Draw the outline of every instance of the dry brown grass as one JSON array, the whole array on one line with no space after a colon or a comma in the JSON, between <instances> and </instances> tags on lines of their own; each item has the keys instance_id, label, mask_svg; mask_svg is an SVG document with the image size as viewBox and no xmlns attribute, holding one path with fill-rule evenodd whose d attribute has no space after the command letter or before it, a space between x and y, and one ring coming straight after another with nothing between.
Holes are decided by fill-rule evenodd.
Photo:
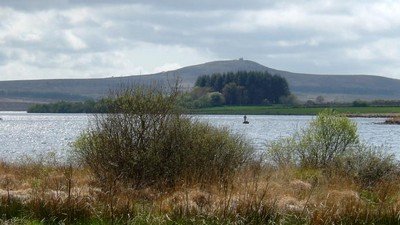
<instances>
[{"instance_id":1,"label":"dry brown grass","mask_svg":"<svg viewBox=\"0 0 400 225\"><path fill-rule=\"evenodd\" d=\"M220 219L226 221L236 221L242 223L262 223L270 221L277 221L282 224L295 221L301 221L311 224L326 224L350 220L356 218L374 222L374 218L397 218L400 208L400 194L399 179L382 182L370 188L365 189L350 178L342 175L326 176L314 171L311 177L309 171L288 168L277 170L265 167L255 168L240 171L233 182L228 185L198 185L182 186L162 191L158 188L132 189L121 183L117 183L110 189L104 189L104 186L94 182L93 176L87 169L78 167L50 166L42 164L14 164L0 163L0 195L4 205L11 204L9 199L20 201L24 207L33 211L37 206L44 207L43 212L35 211L36 219L44 219L50 210L54 210L51 215L55 217L59 216L61 221L72 220L68 215L70 208L75 209L73 216L87 216L95 218L104 218L114 221L122 218L129 219L141 212L167 216L172 220L184 217L195 217L200 216Z\"/></svg>"},{"instance_id":2,"label":"dry brown grass","mask_svg":"<svg viewBox=\"0 0 400 225\"><path fill-rule=\"evenodd\" d=\"M391 118L386 119L384 123L387 124L395 124L399 125L400 123L400 116L396 115L398 116L389 117Z\"/></svg>"}]
</instances>

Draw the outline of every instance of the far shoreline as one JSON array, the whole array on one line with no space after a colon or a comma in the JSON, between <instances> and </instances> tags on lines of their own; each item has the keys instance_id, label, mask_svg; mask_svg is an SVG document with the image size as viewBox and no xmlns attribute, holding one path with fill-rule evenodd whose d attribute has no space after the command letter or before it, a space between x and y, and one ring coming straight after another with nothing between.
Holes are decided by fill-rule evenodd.
<instances>
[{"instance_id":1,"label":"far shoreline","mask_svg":"<svg viewBox=\"0 0 400 225\"><path fill-rule=\"evenodd\" d=\"M332 109L348 117L373 118L381 118L400 117L400 106L386 106L378 107L380 106L357 107L328 107L296 107L274 106L222 106L220 107L215 107L195 109L189 110L189 114L198 115L298 115L296 116L303 115L314 116L325 109Z\"/></svg>"},{"instance_id":2,"label":"far shoreline","mask_svg":"<svg viewBox=\"0 0 400 225\"><path fill-rule=\"evenodd\" d=\"M394 106L386 107L369 106L371 107L287 107L265 106L221 106L219 107L213 107L187 110L186 114L193 115L265 115L288 116L314 116L324 109L329 108L337 111L343 114L347 117L354 118L385 118L400 117L400 107ZM0 114L9 113L16 113L39 114L91 114L93 113L77 112L72 113L66 112L42 112L34 113L26 111L16 110L0 110Z\"/></svg>"}]
</instances>

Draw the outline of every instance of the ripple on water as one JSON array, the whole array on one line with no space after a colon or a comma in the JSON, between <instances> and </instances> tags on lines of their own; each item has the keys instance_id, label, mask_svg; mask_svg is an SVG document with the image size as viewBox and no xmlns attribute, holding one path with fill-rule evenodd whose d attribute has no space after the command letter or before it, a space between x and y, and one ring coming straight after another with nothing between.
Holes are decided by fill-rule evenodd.
<instances>
[{"instance_id":1,"label":"ripple on water","mask_svg":"<svg viewBox=\"0 0 400 225\"><path fill-rule=\"evenodd\" d=\"M89 116L85 114L33 114L9 112L0 112L0 117L4 119L0 123L0 150L3 160L14 161L26 156L30 157L43 156L47 154L52 154L59 159L66 159L71 149L70 145L88 125ZM208 122L213 125L219 127L228 127L232 132L243 135L260 151L264 149L266 144L283 137L287 137L306 127L309 122L313 117L311 116L248 116L249 124L244 125L242 116L226 115L203 115L194 117L202 121ZM386 145L390 150L397 154L400 150L400 140L397 135L400 134L400 126L390 125L381 125L376 123L383 122L383 118L352 118L357 124L361 140L376 145Z\"/></svg>"}]
</instances>

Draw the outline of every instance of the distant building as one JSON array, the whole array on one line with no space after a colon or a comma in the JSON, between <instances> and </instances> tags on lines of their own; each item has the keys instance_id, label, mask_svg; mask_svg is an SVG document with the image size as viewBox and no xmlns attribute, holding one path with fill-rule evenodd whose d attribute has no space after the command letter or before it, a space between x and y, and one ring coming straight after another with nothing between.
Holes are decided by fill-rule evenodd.
<instances>
[{"instance_id":1,"label":"distant building","mask_svg":"<svg viewBox=\"0 0 400 225\"><path fill-rule=\"evenodd\" d=\"M243 61L243 57L242 57L238 59L240 60L238 61Z\"/></svg>"}]
</instances>

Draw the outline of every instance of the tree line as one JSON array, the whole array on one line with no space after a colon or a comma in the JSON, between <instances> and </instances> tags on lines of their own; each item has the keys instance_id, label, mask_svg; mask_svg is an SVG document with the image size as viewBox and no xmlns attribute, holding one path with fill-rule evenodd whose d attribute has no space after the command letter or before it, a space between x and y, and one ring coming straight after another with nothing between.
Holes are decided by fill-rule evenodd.
<instances>
[{"instance_id":1,"label":"tree line","mask_svg":"<svg viewBox=\"0 0 400 225\"><path fill-rule=\"evenodd\" d=\"M234 73L230 73L207 75L200 76L196 81L195 86L201 88L208 88L210 92L220 92L224 96L226 105L258 105L267 103L274 104L279 103L281 98L290 95L289 87L286 79L278 75L272 75L267 72L252 72L241 71Z\"/></svg>"},{"instance_id":2,"label":"tree line","mask_svg":"<svg viewBox=\"0 0 400 225\"><path fill-rule=\"evenodd\" d=\"M91 100L87 100L83 102L75 102L61 101L53 103L43 104L34 104L28 109L28 113L105 113L109 112L115 101L107 97L102 99L97 101Z\"/></svg>"}]
</instances>

